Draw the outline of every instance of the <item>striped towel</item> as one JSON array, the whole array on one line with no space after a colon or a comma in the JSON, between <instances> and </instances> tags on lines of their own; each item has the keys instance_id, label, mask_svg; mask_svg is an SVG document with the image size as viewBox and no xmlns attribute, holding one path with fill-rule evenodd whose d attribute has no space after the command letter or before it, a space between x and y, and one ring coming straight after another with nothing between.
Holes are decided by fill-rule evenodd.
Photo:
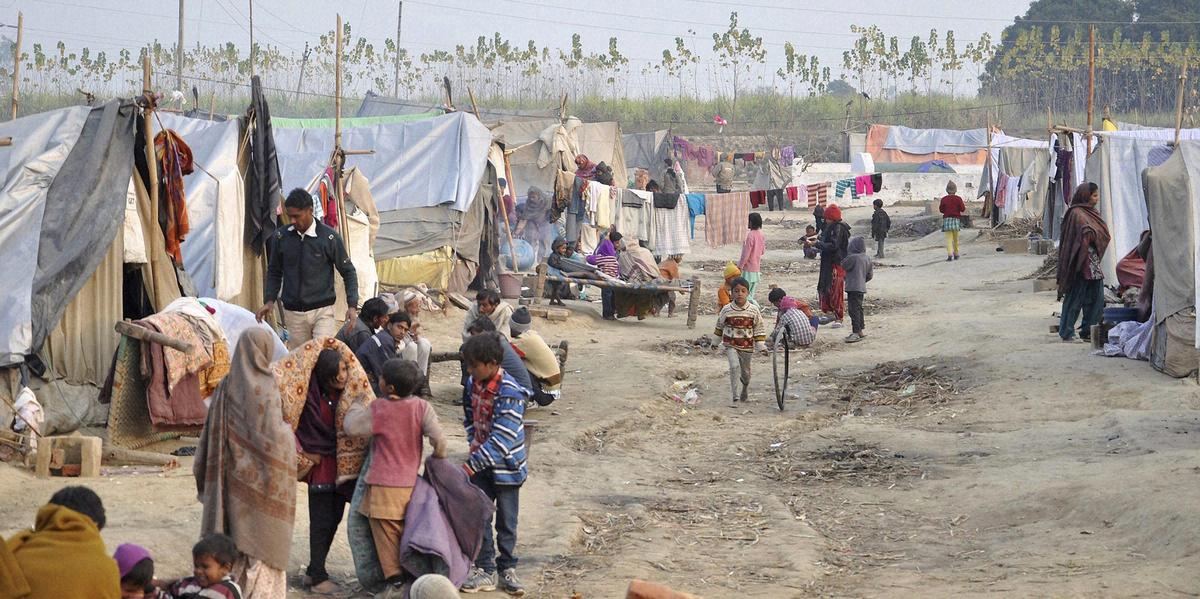
<instances>
[{"instance_id":1,"label":"striped towel","mask_svg":"<svg viewBox=\"0 0 1200 599\"><path fill-rule=\"evenodd\" d=\"M808 185L806 189L807 199L807 204L809 208L813 208L819 205L824 206L827 202L830 183L824 182L822 183Z\"/></svg>"},{"instance_id":2,"label":"striped towel","mask_svg":"<svg viewBox=\"0 0 1200 599\"><path fill-rule=\"evenodd\" d=\"M733 192L721 194L706 194L706 206L705 221L706 239L710 247L718 247L731 244L741 244L746 237L748 225L748 217L750 210L749 192Z\"/></svg>"},{"instance_id":3,"label":"striped towel","mask_svg":"<svg viewBox=\"0 0 1200 599\"><path fill-rule=\"evenodd\" d=\"M685 201L679 201L674 209L655 208L656 248L656 253L661 256L682 255L690 252L689 217L689 211Z\"/></svg>"}]
</instances>

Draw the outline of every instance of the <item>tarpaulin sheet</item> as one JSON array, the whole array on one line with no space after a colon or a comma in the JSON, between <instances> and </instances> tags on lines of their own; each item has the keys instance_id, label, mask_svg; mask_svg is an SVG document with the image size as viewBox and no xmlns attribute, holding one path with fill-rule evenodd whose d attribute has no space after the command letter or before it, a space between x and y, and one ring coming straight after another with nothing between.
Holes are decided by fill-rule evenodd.
<instances>
[{"instance_id":1,"label":"tarpaulin sheet","mask_svg":"<svg viewBox=\"0 0 1200 599\"><path fill-rule=\"evenodd\" d=\"M0 335L0 366L21 362L33 348L32 293L35 272L31 265L36 265L47 192L51 183L62 167L78 139L90 112L87 107L74 107L20 118L16 120L0 123L0 136L13 137L12 145L0 147L0 163L4 179L0 194L0 254L9 264L26 266L5 269L0 287Z\"/></svg>"},{"instance_id":2,"label":"tarpaulin sheet","mask_svg":"<svg viewBox=\"0 0 1200 599\"><path fill-rule=\"evenodd\" d=\"M342 147L353 150L373 150L374 154L347 156L348 165L359 168L371 183L372 194L381 213L391 210L444 205L463 211L469 207L483 175L492 133L473 116L461 112L417 121L342 128ZM284 191L304 186L327 167L334 145L334 129L322 128L277 128L274 132Z\"/></svg>"},{"instance_id":3,"label":"tarpaulin sheet","mask_svg":"<svg viewBox=\"0 0 1200 599\"><path fill-rule=\"evenodd\" d=\"M670 155L670 138L668 130L659 130L651 132L622 134L623 150L627 169L640 168L647 169L652 178L661 182L665 174L665 161Z\"/></svg>"},{"instance_id":4,"label":"tarpaulin sheet","mask_svg":"<svg viewBox=\"0 0 1200 599\"><path fill-rule=\"evenodd\" d=\"M866 138L866 150L872 157L876 163L921 163L931 160L941 160L952 165L979 165L984 164L986 157L986 149L982 148L964 153L957 153L943 152L919 154L896 149L890 149L886 147L889 136L890 126L873 124L869 128Z\"/></svg>"},{"instance_id":5,"label":"tarpaulin sheet","mask_svg":"<svg viewBox=\"0 0 1200 599\"><path fill-rule=\"evenodd\" d=\"M357 117L366 117L417 114L433 111L441 111L440 106L420 104L410 100L400 99L380 95L368 90L355 115ZM537 110L514 110L492 109L480 107L477 115L483 122L488 123L526 118L556 118L559 113L558 108Z\"/></svg>"},{"instance_id":6,"label":"tarpaulin sheet","mask_svg":"<svg viewBox=\"0 0 1200 599\"><path fill-rule=\"evenodd\" d=\"M184 178L186 200L190 231L181 246L184 265L196 287L198 295L227 301L242 292L245 212L244 183L237 164L240 137L238 121L215 122L164 113L156 116L154 127L156 131L163 127L176 131L192 150L196 167L193 173Z\"/></svg>"},{"instance_id":7,"label":"tarpaulin sheet","mask_svg":"<svg viewBox=\"0 0 1200 599\"><path fill-rule=\"evenodd\" d=\"M1161 166L1144 169L1141 179L1145 190L1149 221L1153 234L1153 261L1154 279L1153 312L1158 323L1183 310L1194 308L1198 301L1196 285L1197 269L1196 253L1197 241L1200 237L1200 211L1196 208L1200 200L1200 141L1183 141L1171 157Z\"/></svg>"},{"instance_id":8,"label":"tarpaulin sheet","mask_svg":"<svg viewBox=\"0 0 1200 599\"><path fill-rule=\"evenodd\" d=\"M940 129L915 129L894 125L889 127L888 135L883 147L887 149L898 150L912 154L931 154L935 153L958 154L970 154L987 147L987 135L985 129L960 130Z\"/></svg>"},{"instance_id":9,"label":"tarpaulin sheet","mask_svg":"<svg viewBox=\"0 0 1200 599\"><path fill-rule=\"evenodd\" d=\"M388 259L377 262L377 270L381 286L388 287L423 284L433 289L446 289L449 283L451 273L455 264L453 248L446 246L422 254Z\"/></svg>"},{"instance_id":10,"label":"tarpaulin sheet","mask_svg":"<svg viewBox=\"0 0 1200 599\"><path fill-rule=\"evenodd\" d=\"M603 162L612 167L614 177L613 182L616 186L623 187L627 185L628 180L622 139L619 124L615 122L599 122L595 123L583 123L573 131L579 152L585 154L595 163Z\"/></svg>"}]
</instances>

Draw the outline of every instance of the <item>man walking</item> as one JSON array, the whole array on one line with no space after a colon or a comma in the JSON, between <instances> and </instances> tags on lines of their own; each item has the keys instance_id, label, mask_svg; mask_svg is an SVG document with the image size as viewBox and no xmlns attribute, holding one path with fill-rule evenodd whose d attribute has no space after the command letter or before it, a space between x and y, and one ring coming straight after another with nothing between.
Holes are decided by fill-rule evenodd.
<instances>
[{"instance_id":1,"label":"man walking","mask_svg":"<svg viewBox=\"0 0 1200 599\"><path fill-rule=\"evenodd\" d=\"M276 306L277 300L283 303L283 323L289 334L288 347L293 349L314 338L334 336L338 331L333 309L336 299L333 271L337 270L342 276L349 308L346 317L347 326L352 328L357 317L358 293L356 272L341 237L334 229L314 219L312 196L298 187L289 193L284 203L285 211L292 224L280 227L274 232L269 254L263 306L255 315L260 323Z\"/></svg>"}]
</instances>

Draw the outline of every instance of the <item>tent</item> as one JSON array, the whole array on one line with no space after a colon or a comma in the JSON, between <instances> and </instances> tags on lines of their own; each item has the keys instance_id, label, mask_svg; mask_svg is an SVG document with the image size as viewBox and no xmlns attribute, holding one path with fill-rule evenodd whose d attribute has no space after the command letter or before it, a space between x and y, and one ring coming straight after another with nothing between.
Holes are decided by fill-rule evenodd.
<instances>
[{"instance_id":1,"label":"tent","mask_svg":"<svg viewBox=\"0 0 1200 599\"><path fill-rule=\"evenodd\" d=\"M359 117L374 117L419 114L436 111L440 114L446 111L440 106L433 106L381 95L368 90L354 116ZM543 119L552 118L557 120L560 111L556 109L527 110L480 109L477 115L479 119L486 123L527 119Z\"/></svg>"},{"instance_id":2,"label":"tent","mask_svg":"<svg viewBox=\"0 0 1200 599\"><path fill-rule=\"evenodd\" d=\"M658 130L650 132L622 134L623 153L627 169L644 168L650 173L651 178L661 181L665 175L664 161L671 157L672 143L668 130Z\"/></svg>"},{"instance_id":3,"label":"tent","mask_svg":"<svg viewBox=\"0 0 1200 599\"><path fill-rule=\"evenodd\" d=\"M951 165L962 164L982 165L986 160L986 129L968 130L928 129L912 129L906 127L871 124L866 139L866 151L870 153L875 163L921 163L933 160L941 160Z\"/></svg>"},{"instance_id":4,"label":"tent","mask_svg":"<svg viewBox=\"0 0 1200 599\"><path fill-rule=\"evenodd\" d=\"M1156 369L1175 377L1189 376L1197 371L1200 359L1196 317L1197 293L1197 241L1200 237L1200 141L1183 141L1162 164L1144 169L1141 179L1145 195L1148 220L1153 234L1153 311L1154 327L1151 345L1151 363Z\"/></svg>"}]
</instances>

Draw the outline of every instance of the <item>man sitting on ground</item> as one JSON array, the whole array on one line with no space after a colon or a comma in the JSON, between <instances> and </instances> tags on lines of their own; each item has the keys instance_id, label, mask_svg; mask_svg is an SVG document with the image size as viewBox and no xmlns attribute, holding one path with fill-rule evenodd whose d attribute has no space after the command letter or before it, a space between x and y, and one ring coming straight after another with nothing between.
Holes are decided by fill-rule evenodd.
<instances>
[{"instance_id":1,"label":"man sitting on ground","mask_svg":"<svg viewBox=\"0 0 1200 599\"><path fill-rule=\"evenodd\" d=\"M514 313L510 323L511 345L521 358L530 375L532 398L539 406L546 406L559 398L562 379L562 371L559 359L539 334L533 330L531 316L527 308L521 306Z\"/></svg>"},{"instance_id":2,"label":"man sitting on ground","mask_svg":"<svg viewBox=\"0 0 1200 599\"><path fill-rule=\"evenodd\" d=\"M117 599L121 597L120 575L117 563L108 553L100 533L106 522L105 509L99 497L91 489L81 486L70 486L60 489L37 513L35 529L16 533L0 554L0 591L4 591L3 595L39 599L72 599L76 598ZM19 571L11 572L5 565L14 565ZM2 553L10 553L12 559L7 561Z\"/></svg>"},{"instance_id":3,"label":"man sitting on ground","mask_svg":"<svg viewBox=\"0 0 1200 599\"><path fill-rule=\"evenodd\" d=\"M485 289L478 292L476 296L476 302L467 313L462 332L462 337L465 342L471 335L468 329L475 320L481 317L485 317L491 320L496 330L503 334L509 332L509 323L513 310L512 306L502 301L499 292L493 289Z\"/></svg>"},{"instance_id":4,"label":"man sitting on ground","mask_svg":"<svg viewBox=\"0 0 1200 599\"><path fill-rule=\"evenodd\" d=\"M408 334L411 318L407 312L401 311L389 316L387 326L382 330L366 340L355 352L357 358L367 375L377 396L380 390L378 386L383 370L383 365L389 360L400 356L412 343L408 338Z\"/></svg>"},{"instance_id":5,"label":"man sitting on ground","mask_svg":"<svg viewBox=\"0 0 1200 599\"><path fill-rule=\"evenodd\" d=\"M351 329L341 328L335 337L344 343L352 350L356 350L388 322L388 305L382 298L371 298L365 301L360 312Z\"/></svg>"}]
</instances>

